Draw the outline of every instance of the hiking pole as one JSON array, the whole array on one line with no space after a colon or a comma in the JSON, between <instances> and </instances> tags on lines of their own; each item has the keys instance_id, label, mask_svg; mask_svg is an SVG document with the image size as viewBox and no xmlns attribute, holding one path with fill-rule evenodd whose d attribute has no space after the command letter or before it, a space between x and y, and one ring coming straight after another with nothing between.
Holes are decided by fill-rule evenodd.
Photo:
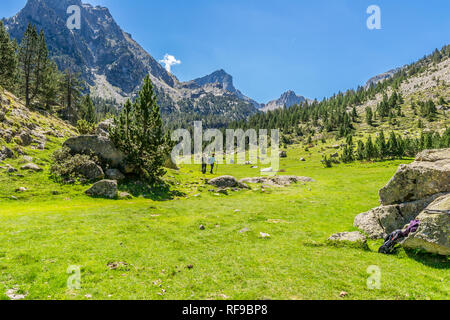
<instances>
[{"instance_id":1,"label":"hiking pole","mask_svg":"<svg viewBox=\"0 0 450 320\"><path fill-rule=\"evenodd\" d=\"M218 163L216 163L216 168L215 172L216 170L215 174L217 175L218 169Z\"/></svg>"}]
</instances>

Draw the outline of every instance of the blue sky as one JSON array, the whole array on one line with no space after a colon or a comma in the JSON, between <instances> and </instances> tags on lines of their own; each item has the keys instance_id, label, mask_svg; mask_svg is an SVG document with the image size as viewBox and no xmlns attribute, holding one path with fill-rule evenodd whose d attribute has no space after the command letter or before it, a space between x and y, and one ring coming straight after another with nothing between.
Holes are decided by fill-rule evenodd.
<instances>
[{"instance_id":1,"label":"blue sky","mask_svg":"<svg viewBox=\"0 0 450 320\"><path fill-rule=\"evenodd\" d=\"M160 61L167 52L181 61L181 65L172 66L172 72L182 81L188 80L205 75L222 68L234 77L235 86L245 94L260 102L265 102L279 97L282 92L290 89L309 98L319 98L363 84L372 76L411 62L450 42L450 0L413 1L409 0L276 0L166 0L162 1L134 0L82 0L94 4L108 7L119 25L133 36L151 55ZM368 16L366 9L373 3L381 8L381 30L368 30L366 23ZM26 0L2 0L0 6L0 16L12 16L25 5Z\"/></svg>"}]
</instances>

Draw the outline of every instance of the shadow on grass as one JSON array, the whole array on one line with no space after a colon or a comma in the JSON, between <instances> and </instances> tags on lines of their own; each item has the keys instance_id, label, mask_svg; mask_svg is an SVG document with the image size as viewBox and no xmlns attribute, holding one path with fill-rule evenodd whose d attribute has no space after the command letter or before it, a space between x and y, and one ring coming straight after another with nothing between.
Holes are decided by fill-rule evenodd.
<instances>
[{"instance_id":1,"label":"shadow on grass","mask_svg":"<svg viewBox=\"0 0 450 320\"><path fill-rule=\"evenodd\" d=\"M185 195L184 193L177 190L171 190L170 185L166 184L151 186L142 182L136 181L127 181L120 184L119 187L120 190L130 193L134 197L142 197L156 201L167 201L172 200L176 197L181 197Z\"/></svg>"},{"instance_id":2,"label":"shadow on grass","mask_svg":"<svg viewBox=\"0 0 450 320\"><path fill-rule=\"evenodd\" d=\"M404 249L405 252L408 257L417 261L427 266L437 269L450 269L450 257L443 256L435 254L432 254L421 251L408 249Z\"/></svg>"}]
</instances>

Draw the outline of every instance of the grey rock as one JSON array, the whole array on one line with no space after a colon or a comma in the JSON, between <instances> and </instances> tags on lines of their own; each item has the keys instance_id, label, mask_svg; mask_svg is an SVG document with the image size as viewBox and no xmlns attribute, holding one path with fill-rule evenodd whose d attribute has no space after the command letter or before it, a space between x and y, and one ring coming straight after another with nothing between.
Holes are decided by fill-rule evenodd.
<instances>
[{"instance_id":1,"label":"grey rock","mask_svg":"<svg viewBox=\"0 0 450 320\"><path fill-rule=\"evenodd\" d=\"M417 218L420 222L417 232L410 234L401 244L403 247L413 249L421 249L431 253L449 256L450 254L450 194L438 198L423 211Z\"/></svg>"},{"instance_id":2,"label":"grey rock","mask_svg":"<svg viewBox=\"0 0 450 320\"><path fill-rule=\"evenodd\" d=\"M347 242L361 245L362 246L366 246L367 244L367 240L366 236L361 233L357 231L353 232L344 232L335 234L328 238L328 241L333 242Z\"/></svg>"},{"instance_id":3,"label":"grey rock","mask_svg":"<svg viewBox=\"0 0 450 320\"><path fill-rule=\"evenodd\" d=\"M33 163L29 163L21 167L22 170L27 170L37 172L43 171L44 170L37 165Z\"/></svg>"},{"instance_id":4,"label":"grey rock","mask_svg":"<svg viewBox=\"0 0 450 320\"><path fill-rule=\"evenodd\" d=\"M64 142L63 146L70 149L71 153L78 154L91 154L95 155L105 162L116 168L122 165L125 159L125 155L121 151L117 149L109 138L100 136L92 135L81 135L83 136L73 137Z\"/></svg>"},{"instance_id":5,"label":"grey rock","mask_svg":"<svg viewBox=\"0 0 450 320\"><path fill-rule=\"evenodd\" d=\"M287 152L285 151L280 151L279 153L279 157L282 158L287 158Z\"/></svg>"},{"instance_id":6,"label":"grey rock","mask_svg":"<svg viewBox=\"0 0 450 320\"><path fill-rule=\"evenodd\" d=\"M100 197L109 199L113 199L117 198L118 192L117 181L113 180L102 180L92 185L89 189L85 191L86 194L93 197Z\"/></svg>"},{"instance_id":7,"label":"grey rock","mask_svg":"<svg viewBox=\"0 0 450 320\"><path fill-rule=\"evenodd\" d=\"M115 180L120 181L125 179L125 176L120 170L116 169L110 169L106 170L106 177L111 180Z\"/></svg>"},{"instance_id":8,"label":"grey rock","mask_svg":"<svg viewBox=\"0 0 450 320\"><path fill-rule=\"evenodd\" d=\"M217 187L222 188L234 187L238 186L238 181L232 176L222 176L209 180L208 184L213 185Z\"/></svg>"},{"instance_id":9,"label":"grey rock","mask_svg":"<svg viewBox=\"0 0 450 320\"><path fill-rule=\"evenodd\" d=\"M106 119L98 124L97 126L96 133L97 135L102 136L109 137L109 130L113 125L114 127L114 123L113 119Z\"/></svg>"},{"instance_id":10,"label":"grey rock","mask_svg":"<svg viewBox=\"0 0 450 320\"><path fill-rule=\"evenodd\" d=\"M15 155L13 151L5 146L4 145L0 151L0 161L6 159L10 159L15 157Z\"/></svg>"},{"instance_id":11,"label":"grey rock","mask_svg":"<svg viewBox=\"0 0 450 320\"><path fill-rule=\"evenodd\" d=\"M450 149L444 149L435 151L425 151L418 156L416 161L408 165L401 165L397 172L384 188L379 191L380 201L383 205L389 205L404 202L419 200L435 194L446 192L450 192Z\"/></svg>"},{"instance_id":12,"label":"grey rock","mask_svg":"<svg viewBox=\"0 0 450 320\"><path fill-rule=\"evenodd\" d=\"M130 194L126 192L120 192L119 195L119 199L124 200L129 200L133 199L133 196Z\"/></svg>"},{"instance_id":13,"label":"grey rock","mask_svg":"<svg viewBox=\"0 0 450 320\"><path fill-rule=\"evenodd\" d=\"M105 176L103 171L101 167L97 165L94 161L87 161L77 168L77 172L83 176L88 180L91 181L95 181L103 179Z\"/></svg>"},{"instance_id":14,"label":"grey rock","mask_svg":"<svg viewBox=\"0 0 450 320\"><path fill-rule=\"evenodd\" d=\"M393 205L384 206L380 206L369 211L361 214L356 217L353 225L368 234L371 239L378 239L382 238L396 230L401 229L412 220L414 220L425 208L442 194L438 194L420 200Z\"/></svg>"}]
</instances>

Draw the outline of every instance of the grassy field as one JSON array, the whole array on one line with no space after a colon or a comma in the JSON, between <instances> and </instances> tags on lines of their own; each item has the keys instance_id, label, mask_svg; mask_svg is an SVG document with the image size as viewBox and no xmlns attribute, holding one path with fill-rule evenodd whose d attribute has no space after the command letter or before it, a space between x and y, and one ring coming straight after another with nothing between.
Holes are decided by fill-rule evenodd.
<instances>
[{"instance_id":1,"label":"grassy field","mask_svg":"<svg viewBox=\"0 0 450 320\"><path fill-rule=\"evenodd\" d=\"M343 164L325 170L320 163L320 145L306 153L300 146L288 148L288 158L280 160L283 174L313 177L316 182L262 190L254 184L253 189L221 195L211 192L197 166L187 166L178 171L168 171L166 178L172 185L172 195L165 191L146 193L136 186L124 185L121 189L131 191L135 197L131 200L102 200L89 198L82 193L88 186L62 186L49 179L48 164L49 154L61 142L55 139L49 145L49 151L28 151L45 170L41 173L20 172L24 177L11 176L0 169L0 299L8 299L5 291L15 288L28 299L449 299L450 264L448 258L398 250L395 255L381 255L376 252L382 241L369 241L369 250L326 245L326 240L332 233L355 230L352 222L356 215L378 205L377 191L389 180L401 163L409 163L409 159L388 162ZM230 174L238 178L259 176L259 170L242 165L220 165L218 175ZM367 267L375 265L381 269L381 289L370 290L367 286ZM67 288L68 266L81 267L81 290ZM19 167L21 159L4 162ZM29 190L23 193L14 192L20 186ZM271 238L260 238L260 232L269 233ZM345 298L339 297L342 291L349 293ZM249 232L239 232L247 227ZM301 156L307 161L299 162Z\"/></svg>"}]
</instances>

